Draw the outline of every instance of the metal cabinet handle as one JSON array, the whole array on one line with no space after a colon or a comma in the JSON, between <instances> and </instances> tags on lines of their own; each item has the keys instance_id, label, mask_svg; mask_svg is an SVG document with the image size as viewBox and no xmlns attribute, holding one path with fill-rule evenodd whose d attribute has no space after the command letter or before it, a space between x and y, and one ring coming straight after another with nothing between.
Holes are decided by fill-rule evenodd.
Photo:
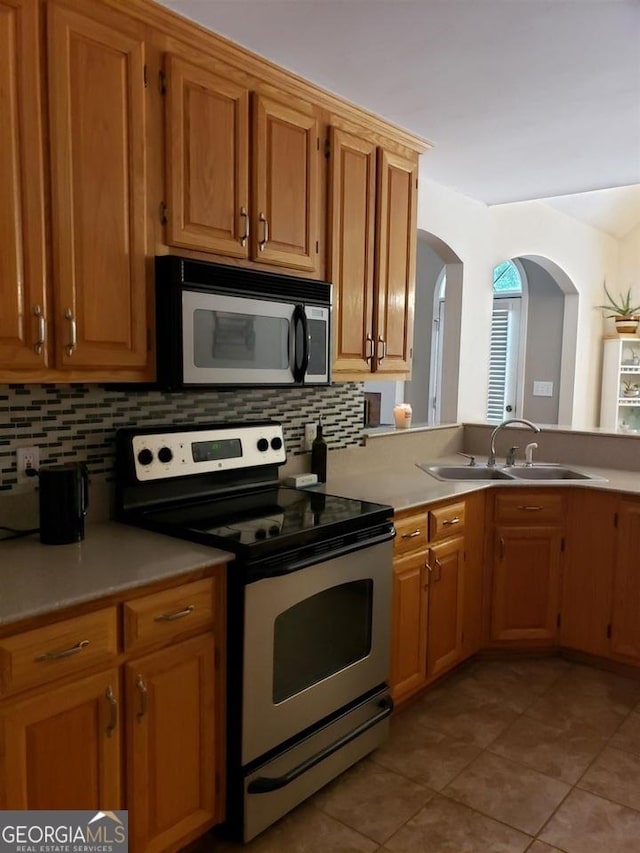
<instances>
[{"instance_id":1,"label":"metal cabinet handle","mask_svg":"<svg viewBox=\"0 0 640 853\"><path fill-rule=\"evenodd\" d=\"M240 215L244 222L244 232L240 239L240 243L242 247L246 246L248 239L250 235L250 221L248 212L246 207L242 206L240 210Z\"/></svg>"},{"instance_id":2,"label":"metal cabinet handle","mask_svg":"<svg viewBox=\"0 0 640 853\"><path fill-rule=\"evenodd\" d=\"M85 639L68 648L60 650L50 651L37 655L34 659L35 662L42 662L58 660L72 656L80 652L89 645L89 640Z\"/></svg>"},{"instance_id":3,"label":"metal cabinet handle","mask_svg":"<svg viewBox=\"0 0 640 853\"><path fill-rule=\"evenodd\" d=\"M170 613L160 614L154 617L154 622L171 622L185 617L191 614L195 609L195 605L191 604L182 610Z\"/></svg>"},{"instance_id":4,"label":"metal cabinet handle","mask_svg":"<svg viewBox=\"0 0 640 853\"><path fill-rule=\"evenodd\" d=\"M433 570L431 566L428 561L429 560L425 560L425 567L427 570L427 580L425 584L424 585L424 589L428 589L428 587L430 584L430 580Z\"/></svg>"},{"instance_id":5,"label":"metal cabinet handle","mask_svg":"<svg viewBox=\"0 0 640 853\"><path fill-rule=\"evenodd\" d=\"M516 508L521 511L541 511L544 507L540 505L520 505Z\"/></svg>"},{"instance_id":6,"label":"metal cabinet handle","mask_svg":"<svg viewBox=\"0 0 640 853\"><path fill-rule=\"evenodd\" d=\"M437 576L434 577L434 581L436 582L440 581L441 577L442 564L441 563L437 557L434 559L434 563L437 570Z\"/></svg>"},{"instance_id":7,"label":"metal cabinet handle","mask_svg":"<svg viewBox=\"0 0 640 853\"><path fill-rule=\"evenodd\" d=\"M500 550L500 559L504 558L504 551L505 545L504 538L500 536L499 540Z\"/></svg>"},{"instance_id":8,"label":"metal cabinet handle","mask_svg":"<svg viewBox=\"0 0 640 853\"><path fill-rule=\"evenodd\" d=\"M407 539L414 538L420 535L421 532L420 529L416 529L410 533L405 533L401 535L402 540L403 539Z\"/></svg>"},{"instance_id":9,"label":"metal cabinet handle","mask_svg":"<svg viewBox=\"0 0 640 853\"><path fill-rule=\"evenodd\" d=\"M446 519L442 522L443 526L452 525L456 525L454 524L460 523L460 519L457 515L451 519Z\"/></svg>"},{"instance_id":10,"label":"metal cabinet handle","mask_svg":"<svg viewBox=\"0 0 640 853\"><path fill-rule=\"evenodd\" d=\"M136 718L139 722L146 715L148 708L148 691L142 675L138 673L135 684L139 694L140 702L139 709L136 714Z\"/></svg>"},{"instance_id":11,"label":"metal cabinet handle","mask_svg":"<svg viewBox=\"0 0 640 853\"><path fill-rule=\"evenodd\" d=\"M35 305L32 310L33 315L37 318L37 326L38 328L37 339L34 344L34 350L36 354L40 355L46 342L46 320L44 316L43 311L40 305Z\"/></svg>"},{"instance_id":12,"label":"metal cabinet handle","mask_svg":"<svg viewBox=\"0 0 640 853\"><path fill-rule=\"evenodd\" d=\"M369 361L373 358L375 349L375 343L373 337L369 334L367 334L366 339L367 348L367 352L365 356L365 360Z\"/></svg>"},{"instance_id":13,"label":"metal cabinet handle","mask_svg":"<svg viewBox=\"0 0 640 853\"><path fill-rule=\"evenodd\" d=\"M69 320L69 338L66 347L66 352L68 356L72 355L76 348L77 342L77 323L74 317L72 309L66 308L64 313L65 319Z\"/></svg>"},{"instance_id":14,"label":"metal cabinet handle","mask_svg":"<svg viewBox=\"0 0 640 853\"><path fill-rule=\"evenodd\" d=\"M109 722L106 731L108 737L110 737L115 731L117 727L118 717L118 702L110 685L106 691L106 699L109 705Z\"/></svg>"},{"instance_id":15,"label":"metal cabinet handle","mask_svg":"<svg viewBox=\"0 0 640 853\"><path fill-rule=\"evenodd\" d=\"M259 221L263 223L263 239L258 243L259 251L263 251L269 239L269 225L267 219L261 211L259 214Z\"/></svg>"},{"instance_id":16,"label":"metal cabinet handle","mask_svg":"<svg viewBox=\"0 0 640 853\"><path fill-rule=\"evenodd\" d=\"M378 343L382 345L382 356L378 355L378 362L382 362L387 355L387 343L383 337L380 334L378 337Z\"/></svg>"}]
</instances>

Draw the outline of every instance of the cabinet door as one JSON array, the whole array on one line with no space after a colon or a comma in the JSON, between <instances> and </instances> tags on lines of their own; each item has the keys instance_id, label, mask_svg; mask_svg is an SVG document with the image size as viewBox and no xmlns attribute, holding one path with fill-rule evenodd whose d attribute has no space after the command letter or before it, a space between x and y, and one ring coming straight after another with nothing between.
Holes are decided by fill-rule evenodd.
<instances>
[{"instance_id":1,"label":"cabinet door","mask_svg":"<svg viewBox=\"0 0 640 853\"><path fill-rule=\"evenodd\" d=\"M429 568L429 594L427 656L427 673L429 678L435 677L452 667L462 658L463 650L464 588L464 537L456 537L430 547L428 558Z\"/></svg>"},{"instance_id":2,"label":"cabinet door","mask_svg":"<svg viewBox=\"0 0 640 853\"><path fill-rule=\"evenodd\" d=\"M415 288L415 276L417 225L417 157L408 158L380 149L378 160L377 234L376 246L377 298L375 325L376 349L374 368L378 373L399 373L410 374L411 367Z\"/></svg>"},{"instance_id":3,"label":"cabinet door","mask_svg":"<svg viewBox=\"0 0 640 853\"><path fill-rule=\"evenodd\" d=\"M175 847L179 841L213 824L216 816L216 774L219 769L215 742L214 671L214 636L206 634L141 658L126 665L127 729L127 768L129 798L137 807L130 814L130 827L135 851L150 853Z\"/></svg>"},{"instance_id":4,"label":"cabinet door","mask_svg":"<svg viewBox=\"0 0 640 853\"><path fill-rule=\"evenodd\" d=\"M427 608L427 585L425 560L426 554L424 550L415 554L394 561L393 578L393 596L390 687L394 701L402 701L421 688L426 682Z\"/></svg>"},{"instance_id":5,"label":"cabinet door","mask_svg":"<svg viewBox=\"0 0 640 853\"><path fill-rule=\"evenodd\" d=\"M638 549L640 541L640 502L621 501L619 508L618 537L614 571L611 651L614 655L632 659L636 661L640 660L640 572L638 568Z\"/></svg>"},{"instance_id":6,"label":"cabinet door","mask_svg":"<svg viewBox=\"0 0 640 853\"><path fill-rule=\"evenodd\" d=\"M167 86L165 123L166 131L166 169L168 213L167 244L242 258L248 257L249 216L248 173L249 95L247 89L206 69L170 55L166 61Z\"/></svg>"},{"instance_id":7,"label":"cabinet door","mask_svg":"<svg viewBox=\"0 0 640 853\"><path fill-rule=\"evenodd\" d=\"M147 361L145 238L146 218L144 45L129 19L111 11L108 26L91 18L92 8L105 15L103 5L85 0L87 17L53 2L48 5L49 94L51 142L52 215L56 301L56 328L59 364L66 367L144 367Z\"/></svg>"},{"instance_id":8,"label":"cabinet door","mask_svg":"<svg viewBox=\"0 0 640 853\"><path fill-rule=\"evenodd\" d=\"M0 753L4 758L0 784L0 809L52 809L115 810L121 808L120 767L119 677L117 670L110 670L58 688L50 688L26 699L7 704L0 713Z\"/></svg>"},{"instance_id":9,"label":"cabinet door","mask_svg":"<svg viewBox=\"0 0 640 853\"><path fill-rule=\"evenodd\" d=\"M613 569L613 556L616 550L615 514L618 502L617 495L584 489L573 492L568 503L565 552L563 570L560 639L561 645L604 657L609 655L608 628L611 616Z\"/></svg>"},{"instance_id":10,"label":"cabinet door","mask_svg":"<svg viewBox=\"0 0 640 853\"><path fill-rule=\"evenodd\" d=\"M259 95L255 95L253 105L253 180L252 253L254 260L314 272L318 266L318 242L319 200L318 170L320 154L317 118Z\"/></svg>"},{"instance_id":11,"label":"cabinet door","mask_svg":"<svg viewBox=\"0 0 640 853\"><path fill-rule=\"evenodd\" d=\"M517 641L526 640L555 641L558 632L560 565L562 542L562 529L557 527L537 526L498 526L495 533L492 592L491 637L493 641Z\"/></svg>"},{"instance_id":12,"label":"cabinet door","mask_svg":"<svg viewBox=\"0 0 640 853\"><path fill-rule=\"evenodd\" d=\"M373 315L376 148L374 144L338 129L331 127L330 213L330 262L329 279L333 284L334 325L334 373L346 372L370 375L374 347L373 334Z\"/></svg>"},{"instance_id":13,"label":"cabinet door","mask_svg":"<svg viewBox=\"0 0 640 853\"><path fill-rule=\"evenodd\" d=\"M46 365L45 322L48 311L45 288L43 163L40 88L40 46L38 20L38 3L34 0L0 0L0 186L3 190L0 209L0 361L2 368L37 368Z\"/></svg>"},{"instance_id":14,"label":"cabinet door","mask_svg":"<svg viewBox=\"0 0 640 853\"><path fill-rule=\"evenodd\" d=\"M465 552L463 642L464 657L468 657L478 652L482 644L483 593L485 541L485 504L486 496L484 491L465 495L465 531L464 536Z\"/></svg>"}]
</instances>

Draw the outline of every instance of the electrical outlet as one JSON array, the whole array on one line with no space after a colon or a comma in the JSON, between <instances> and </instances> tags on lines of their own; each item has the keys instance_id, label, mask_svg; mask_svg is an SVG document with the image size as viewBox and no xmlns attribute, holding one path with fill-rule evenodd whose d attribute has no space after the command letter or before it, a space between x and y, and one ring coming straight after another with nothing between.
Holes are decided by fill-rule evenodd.
<instances>
[{"instance_id":1,"label":"electrical outlet","mask_svg":"<svg viewBox=\"0 0 640 853\"><path fill-rule=\"evenodd\" d=\"M25 472L30 469L37 470L39 467L39 447L33 446L31 447L21 447L17 448L17 473L19 482L27 482L30 478Z\"/></svg>"},{"instance_id":2,"label":"electrical outlet","mask_svg":"<svg viewBox=\"0 0 640 853\"><path fill-rule=\"evenodd\" d=\"M317 433L317 423L309 423L305 425L304 440L304 448L306 452L311 452L312 448L312 444L316 437Z\"/></svg>"}]
</instances>

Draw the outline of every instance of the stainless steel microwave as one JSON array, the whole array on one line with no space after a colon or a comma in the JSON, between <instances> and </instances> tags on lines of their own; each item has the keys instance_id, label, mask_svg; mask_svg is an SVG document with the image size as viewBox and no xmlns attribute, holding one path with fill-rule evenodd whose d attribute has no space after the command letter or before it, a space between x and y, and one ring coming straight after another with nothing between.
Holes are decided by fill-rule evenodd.
<instances>
[{"instance_id":1,"label":"stainless steel microwave","mask_svg":"<svg viewBox=\"0 0 640 853\"><path fill-rule=\"evenodd\" d=\"M199 386L293 386L326 385L330 384L331 287L329 283L169 256L156 258L157 380L162 387L169 389Z\"/></svg>"}]
</instances>

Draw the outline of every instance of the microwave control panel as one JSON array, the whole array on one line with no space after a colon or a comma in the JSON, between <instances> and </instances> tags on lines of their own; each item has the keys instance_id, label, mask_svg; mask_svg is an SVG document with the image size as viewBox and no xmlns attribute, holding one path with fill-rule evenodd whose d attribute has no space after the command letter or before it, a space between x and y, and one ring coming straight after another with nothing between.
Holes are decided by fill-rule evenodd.
<instances>
[{"instance_id":1,"label":"microwave control panel","mask_svg":"<svg viewBox=\"0 0 640 853\"><path fill-rule=\"evenodd\" d=\"M206 473L268 465L281 464L287 460L282 427L278 422L244 426L188 429L184 431L142 432L131 436L131 447L136 479L141 482Z\"/></svg>"}]
</instances>

